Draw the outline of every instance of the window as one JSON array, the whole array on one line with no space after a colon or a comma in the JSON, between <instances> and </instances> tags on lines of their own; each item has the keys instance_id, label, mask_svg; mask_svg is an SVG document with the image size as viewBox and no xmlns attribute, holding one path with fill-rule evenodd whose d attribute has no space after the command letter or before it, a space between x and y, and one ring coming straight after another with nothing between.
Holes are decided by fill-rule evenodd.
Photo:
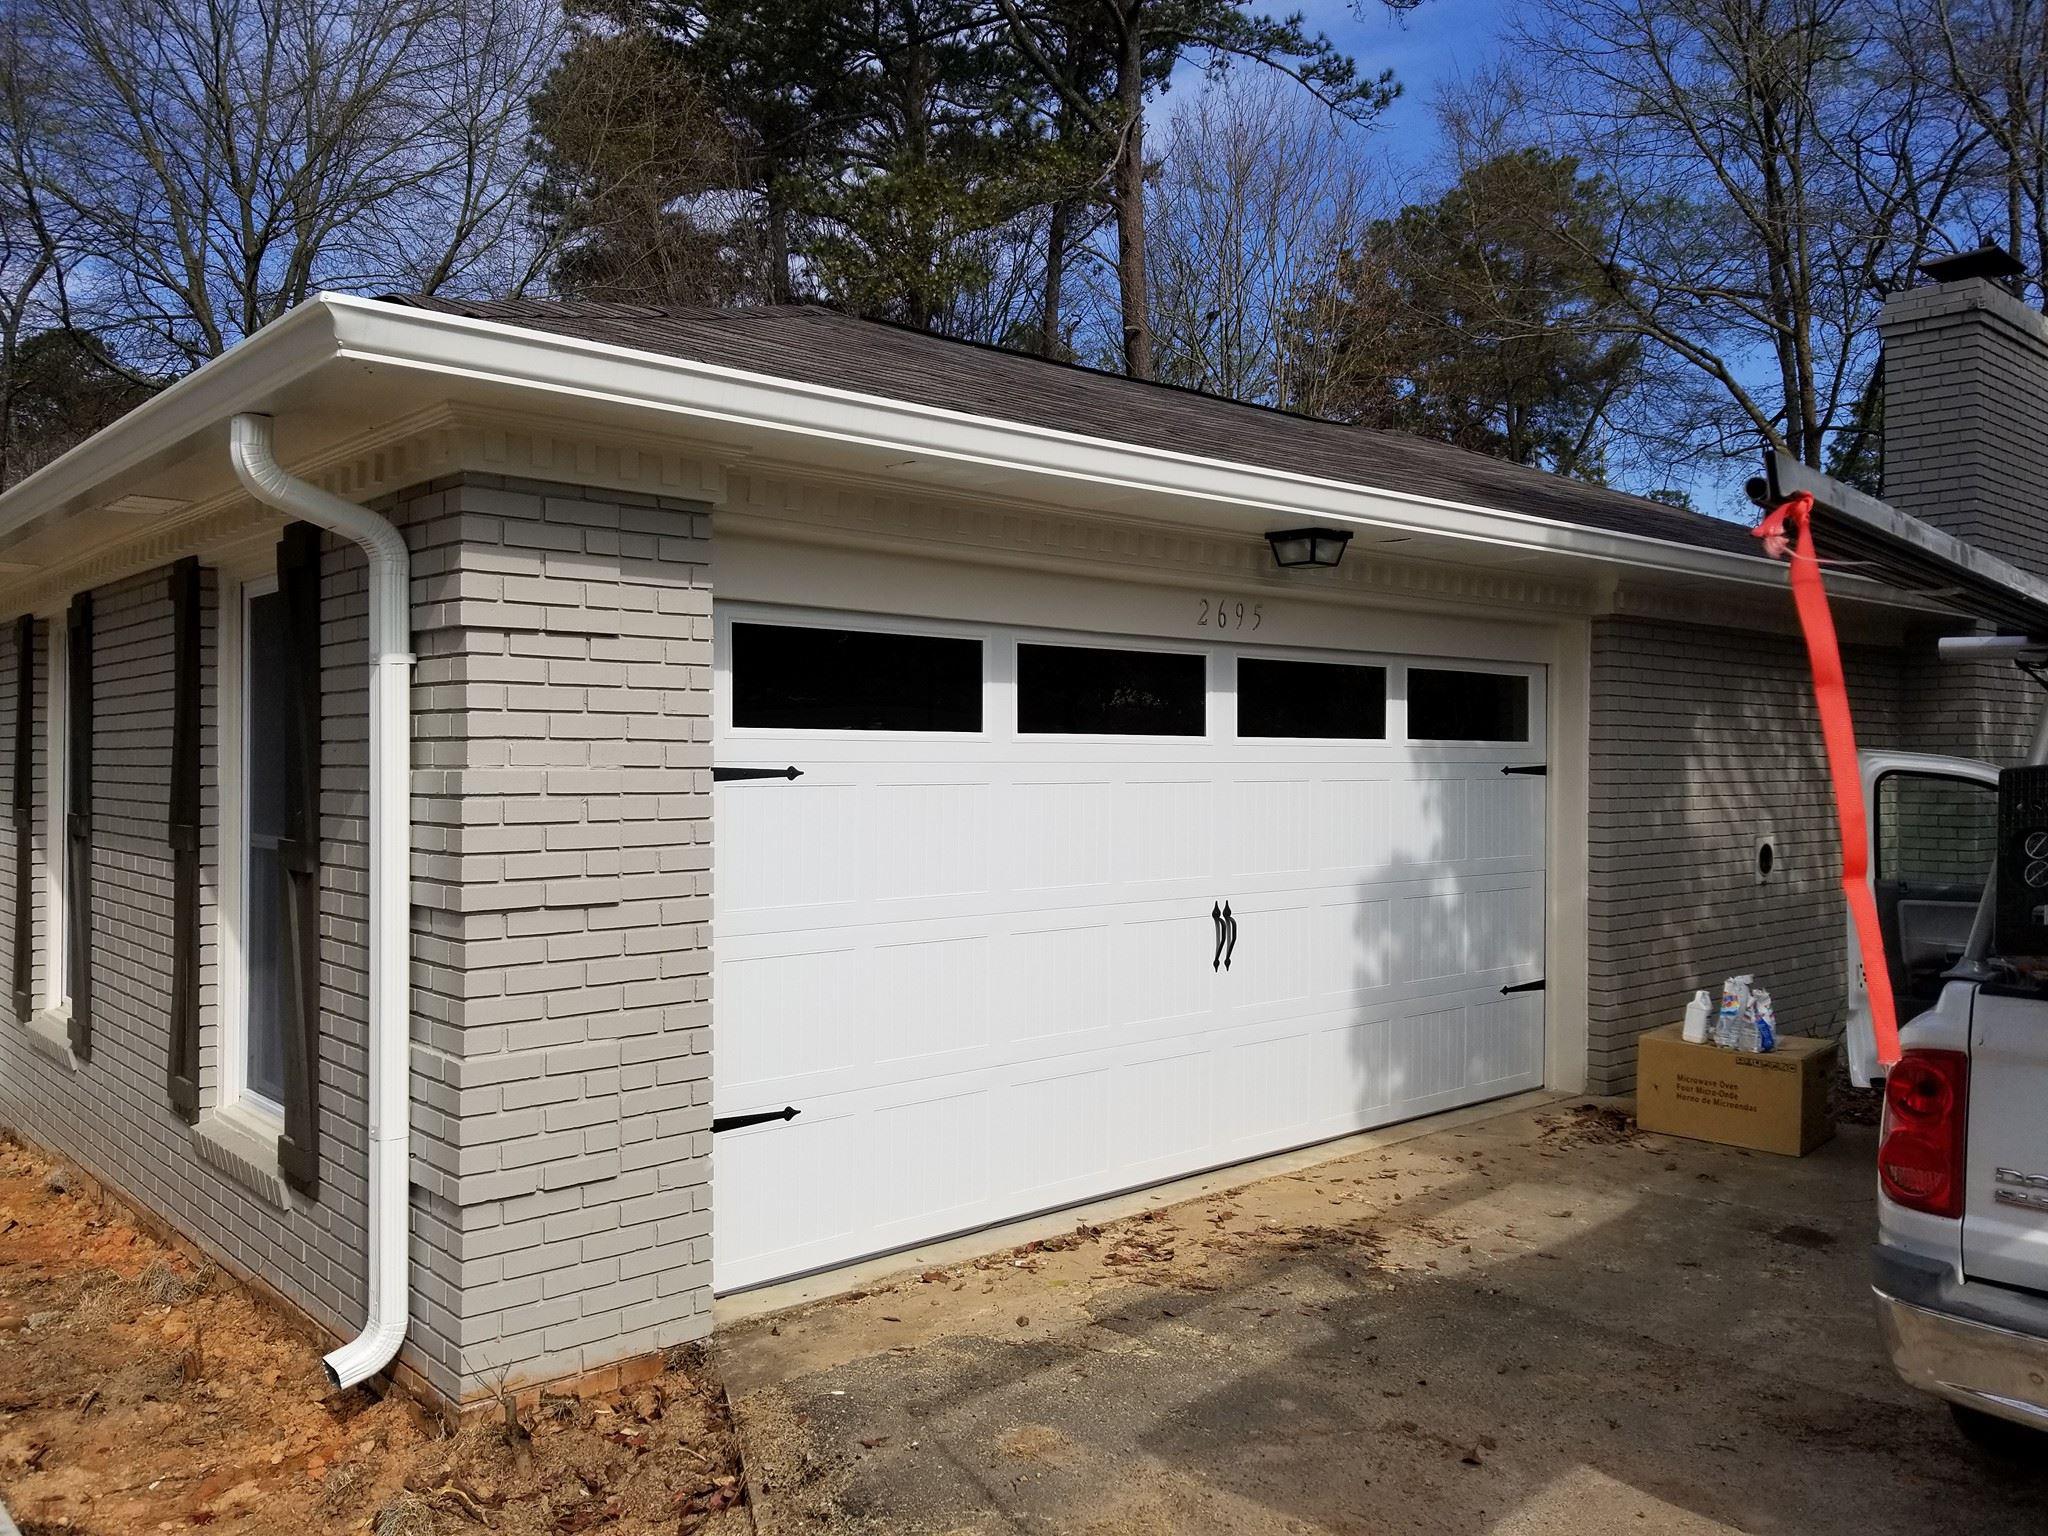
<instances>
[{"instance_id":1,"label":"window","mask_svg":"<svg viewBox=\"0 0 2048 1536\"><path fill-rule=\"evenodd\" d=\"M1965 887L1973 891L1981 889L1993 858L1997 834L1997 793L1991 786L1945 776L1895 772L1882 775L1877 784L1877 881L1917 887Z\"/></svg>"},{"instance_id":2,"label":"window","mask_svg":"<svg viewBox=\"0 0 2048 1536\"><path fill-rule=\"evenodd\" d=\"M983 652L977 639L737 622L731 629L732 720L735 727L869 731L979 732L983 721Z\"/></svg>"},{"instance_id":3,"label":"window","mask_svg":"<svg viewBox=\"0 0 2048 1536\"><path fill-rule=\"evenodd\" d=\"M1196 736L1206 735L1206 660L1202 655L1039 644L1018 645L1018 731L1029 734Z\"/></svg>"},{"instance_id":4,"label":"window","mask_svg":"<svg viewBox=\"0 0 2048 1536\"><path fill-rule=\"evenodd\" d=\"M1408 669L1408 735L1417 741L1478 741L1523 742L1529 738L1529 679L1524 675L1418 667Z\"/></svg>"},{"instance_id":5,"label":"window","mask_svg":"<svg viewBox=\"0 0 2048 1536\"><path fill-rule=\"evenodd\" d=\"M69 648L62 616L47 625L48 653L44 720L48 721L43 798L45 880L43 925L45 952L42 1007L54 1012L68 1011L71 994L70 953L71 905L69 899L69 814L72 807L69 767Z\"/></svg>"},{"instance_id":6,"label":"window","mask_svg":"<svg viewBox=\"0 0 2048 1536\"><path fill-rule=\"evenodd\" d=\"M1294 738L1379 739L1385 736L1386 669L1377 666L1240 657L1238 664L1238 735L1243 738Z\"/></svg>"},{"instance_id":7,"label":"window","mask_svg":"<svg viewBox=\"0 0 2048 1536\"><path fill-rule=\"evenodd\" d=\"M287 766L293 713L287 605L274 580L246 582L241 597L241 776L240 815L242 1042L238 1059L243 1093L278 1115L285 1096L284 1031L296 1013L287 990L291 982L283 951L286 894L281 848L289 831Z\"/></svg>"}]
</instances>

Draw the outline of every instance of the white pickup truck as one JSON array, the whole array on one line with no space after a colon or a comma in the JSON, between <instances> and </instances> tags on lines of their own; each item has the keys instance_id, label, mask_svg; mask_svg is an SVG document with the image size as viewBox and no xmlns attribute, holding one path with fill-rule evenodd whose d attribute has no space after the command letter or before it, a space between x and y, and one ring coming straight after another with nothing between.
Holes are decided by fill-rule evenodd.
<instances>
[{"instance_id":1,"label":"white pickup truck","mask_svg":"<svg viewBox=\"0 0 2048 1536\"><path fill-rule=\"evenodd\" d=\"M1906 1382L1948 1400L1963 1431L1982 1442L2041 1460L2048 1430L2048 707L2042 709L2027 767L2001 771L1981 762L1890 752L1863 753L1861 773L1870 834L1870 870L1901 1033L1902 1057L1885 1078L1873 1284L1891 1359ZM2048 580L1773 451L1749 493L1764 508L1808 498L1813 550L1846 580L1868 578L1977 621L1977 633L1943 638L1939 650L1950 659L2011 661L2048 689ZM1849 934L1847 1050L1852 1078L1868 1087L1879 1070L1854 933Z\"/></svg>"},{"instance_id":2,"label":"white pickup truck","mask_svg":"<svg viewBox=\"0 0 2048 1536\"><path fill-rule=\"evenodd\" d=\"M2000 893L1987 887L1995 851L2002 857L1997 882L2022 881L2048 903L2048 832L2021 832L2019 850L2001 848L2000 774L1987 763L1882 751L1861 756L1871 828L1872 875L1902 1032L1903 1057L1887 1076L1878 1164L1879 1220L1872 1281L1894 1367L1909 1384L1947 1399L1964 1433L1998 1450L2041 1456L2048 1442L2013 1426L2048 1432L2048 991L1995 954L1993 909ZM1879 1076L1866 997L1852 933L1847 1044L1851 1077L1867 1087ZM2015 836L2008 805L2005 836Z\"/></svg>"}]
</instances>

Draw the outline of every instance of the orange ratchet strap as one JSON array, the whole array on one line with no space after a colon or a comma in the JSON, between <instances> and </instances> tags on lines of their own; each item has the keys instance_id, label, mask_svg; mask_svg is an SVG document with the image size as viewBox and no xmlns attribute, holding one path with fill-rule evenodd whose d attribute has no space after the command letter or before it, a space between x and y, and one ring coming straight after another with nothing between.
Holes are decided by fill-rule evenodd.
<instances>
[{"instance_id":1,"label":"orange ratchet strap","mask_svg":"<svg viewBox=\"0 0 2048 1536\"><path fill-rule=\"evenodd\" d=\"M1884 953L1876 903L1869 878L1867 814L1845 676L1810 526L1814 497L1801 491L1771 511L1753 530L1771 556L1789 559L1790 583L1807 650L1837 812L1842 852L1842 884L1857 935L1878 1058L1887 1069L1899 1062L1900 1047L1891 980ZM1786 524L1794 531L1787 539Z\"/></svg>"}]
</instances>

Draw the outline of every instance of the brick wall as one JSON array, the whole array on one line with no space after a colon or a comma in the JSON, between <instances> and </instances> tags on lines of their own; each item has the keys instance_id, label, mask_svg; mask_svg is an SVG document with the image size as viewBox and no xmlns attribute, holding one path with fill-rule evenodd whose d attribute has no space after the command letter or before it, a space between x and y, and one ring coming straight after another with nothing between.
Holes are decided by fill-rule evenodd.
<instances>
[{"instance_id":1,"label":"brick wall","mask_svg":"<svg viewBox=\"0 0 2048 1536\"><path fill-rule=\"evenodd\" d=\"M1639 618L1604 618L1593 623L1589 783L1589 1089L1621 1093L1633 1089L1636 1034L1679 1019L1692 990L1748 970L1772 993L1781 1024L1788 1032L1826 1034L1841 1027L1843 950L1838 841L1804 651L1798 639ZM1850 651L1847 657L1861 743L1874 746L1897 738L1901 697L1897 659L1881 651ZM1758 879L1756 845L1766 835L1774 841L1773 872Z\"/></svg>"},{"instance_id":2,"label":"brick wall","mask_svg":"<svg viewBox=\"0 0 2048 1536\"><path fill-rule=\"evenodd\" d=\"M166 823L170 757L171 610L162 570L97 590L95 597L93 770L94 812L92 947L95 986L92 1060L73 1067L11 1016L0 1020L0 1118L160 1215L238 1271L258 1277L336 1333L352 1334L360 1323L362 1300L361 1131L360 1040L327 1039L322 1066L323 1187L317 1202L288 1192L276 1178L238 1178L169 1108L166 1091L170 974L170 862ZM213 666L218 640L218 589L209 572L204 585L204 785L207 813L202 859L202 1082L209 1103L216 1094L219 991L214 917L219 899L219 770ZM37 625L36 845L40 867L46 868L49 648L65 643L62 619ZM0 779L12 774L15 635L10 625L0 647ZM0 841L0 918L12 923L15 848L12 836ZM36 926L38 1000L46 983L47 934ZM0 944L0 969L12 969L12 946ZM330 860L341 829L325 827ZM352 1081L345 1065L351 1050L358 1070ZM337 964L342 951L332 947L322 959Z\"/></svg>"},{"instance_id":3,"label":"brick wall","mask_svg":"<svg viewBox=\"0 0 2048 1536\"><path fill-rule=\"evenodd\" d=\"M702 507L468 476L383 503L413 548L414 697L412 1327L401 1362L449 1400L593 1370L709 1331L709 524ZM330 538L323 563L320 1187L314 1199L286 1190L261 1146L227 1147L208 1131L220 1094L221 743L217 673L223 584L204 572L201 1125L196 1132L169 1111L165 1089L170 973L169 782L171 614L162 570L98 591L95 629L94 1059L73 1068L43 1035L0 1019L0 1118L167 1219L233 1268L264 1281L339 1336L353 1335L364 1313L367 816L365 585L361 552ZM49 646L63 641L62 621L38 626L37 846L42 857ZM14 631L0 635L0 784L11 776ZM14 842L0 839L0 920L12 922Z\"/></svg>"},{"instance_id":4,"label":"brick wall","mask_svg":"<svg viewBox=\"0 0 2048 1536\"><path fill-rule=\"evenodd\" d=\"M709 1332L710 528L702 507L472 476L411 499L418 621L415 896L418 1237L438 1386L458 1397L595 1369Z\"/></svg>"}]
</instances>

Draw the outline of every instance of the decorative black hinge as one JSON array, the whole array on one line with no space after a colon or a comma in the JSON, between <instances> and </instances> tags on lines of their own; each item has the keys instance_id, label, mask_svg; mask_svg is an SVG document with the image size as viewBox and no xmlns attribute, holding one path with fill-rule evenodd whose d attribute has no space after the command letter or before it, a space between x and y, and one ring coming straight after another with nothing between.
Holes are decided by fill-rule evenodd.
<instances>
[{"instance_id":1,"label":"decorative black hinge","mask_svg":"<svg viewBox=\"0 0 2048 1536\"><path fill-rule=\"evenodd\" d=\"M1534 764L1532 765L1514 765L1504 766L1501 771L1504 775L1547 776L1547 764Z\"/></svg>"},{"instance_id":2,"label":"decorative black hinge","mask_svg":"<svg viewBox=\"0 0 2048 1536\"><path fill-rule=\"evenodd\" d=\"M725 1131L743 1128L772 1121L790 1121L801 1112L792 1106L786 1106L780 1110L763 1111L724 1117L715 1117L710 1128L714 1134Z\"/></svg>"},{"instance_id":3,"label":"decorative black hinge","mask_svg":"<svg viewBox=\"0 0 2048 1536\"><path fill-rule=\"evenodd\" d=\"M1506 985L1500 988L1501 995L1505 995L1544 991L1546 983L1544 979L1539 979L1534 981L1512 985Z\"/></svg>"},{"instance_id":4,"label":"decorative black hinge","mask_svg":"<svg viewBox=\"0 0 2048 1536\"><path fill-rule=\"evenodd\" d=\"M714 782L769 779L782 779L793 780L802 776L802 771L793 765L782 768L750 767L713 767L712 774Z\"/></svg>"}]
</instances>

